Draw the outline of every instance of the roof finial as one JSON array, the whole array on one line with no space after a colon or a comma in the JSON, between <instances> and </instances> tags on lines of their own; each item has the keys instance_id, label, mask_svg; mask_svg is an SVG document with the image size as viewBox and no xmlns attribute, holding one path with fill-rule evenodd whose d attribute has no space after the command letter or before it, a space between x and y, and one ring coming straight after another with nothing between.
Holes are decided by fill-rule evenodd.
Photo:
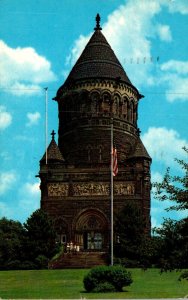
<instances>
[{"instance_id":1,"label":"roof finial","mask_svg":"<svg viewBox=\"0 0 188 300\"><path fill-rule=\"evenodd\" d=\"M96 27L94 28L95 32L97 30L102 30L101 26L100 25L100 19L101 19L99 14L97 14L96 17Z\"/></svg>"},{"instance_id":2,"label":"roof finial","mask_svg":"<svg viewBox=\"0 0 188 300\"><path fill-rule=\"evenodd\" d=\"M53 130L51 134L52 136L52 140L54 140L55 134L56 134L54 130Z\"/></svg>"}]
</instances>

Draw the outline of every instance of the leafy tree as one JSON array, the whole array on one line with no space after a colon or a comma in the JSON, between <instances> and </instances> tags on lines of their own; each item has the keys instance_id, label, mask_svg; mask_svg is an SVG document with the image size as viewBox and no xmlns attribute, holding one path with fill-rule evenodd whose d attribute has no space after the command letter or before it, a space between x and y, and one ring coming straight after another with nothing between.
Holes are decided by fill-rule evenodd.
<instances>
[{"instance_id":1,"label":"leafy tree","mask_svg":"<svg viewBox=\"0 0 188 300\"><path fill-rule=\"evenodd\" d=\"M29 269L42 268L47 267L48 261L55 253L57 249L55 242L55 237L56 237L52 221L47 214L43 211L39 209L32 214L24 225L19 222L11 220L4 218L0 219L0 269Z\"/></svg>"},{"instance_id":2,"label":"leafy tree","mask_svg":"<svg viewBox=\"0 0 188 300\"><path fill-rule=\"evenodd\" d=\"M156 189L155 194L154 192L155 198L156 198L161 201L163 201L168 200L173 202L176 203L167 209L168 210L183 210L188 209L188 163L187 163L183 160L182 160L175 158L175 160L181 167L184 172L185 170L185 172L184 176L176 176L170 175L170 168L167 168L166 173L164 176L163 181L160 183L153 183L153 185ZM187 155L188 154L188 150L185 146L183 148Z\"/></svg>"},{"instance_id":3,"label":"leafy tree","mask_svg":"<svg viewBox=\"0 0 188 300\"><path fill-rule=\"evenodd\" d=\"M4 218L0 219L0 269L6 269L19 268L20 264L24 257L24 246L23 248L25 237L25 232L23 227L21 223L16 221L5 219L7 218Z\"/></svg>"},{"instance_id":4,"label":"leafy tree","mask_svg":"<svg viewBox=\"0 0 188 300\"><path fill-rule=\"evenodd\" d=\"M117 238L117 242L114 246L114 253L116 257L122 258L126 262L126 266L137 266L141 264L148 264L149 254L147 250L150 243L150 238L146 235L145 230L146 226L145 219L143 215L142 211L138 205L132 202L127 202L127 203L117 216L116 215L114 230L115 228L115 234Z\"/></svg>"},{"instance_id":5,"label":"leafy tree","mask_svg":"<svg viewBox=\"0 0 188 300\"><path fill-rule=\"evenodd\" d=\"M155 232L160 236L162 242L162 246L160 250L161 258L159 262L161 269L165 270L169 270L183 268L188 268L188 259L187 261L188 253L188 218L185 218L179 221L167 219L163 223L161 228L155 228ZM171 201L174 203L166 210L184 210L188 209L188 163L182 160L176 158L175 160L181 167L184 172L184 176L174 176L170 174L170 168L167 169L162 182L160 183L154 183L153 185L156 189L154 194L156 199L163 201ZM188 149L184 146L184 150L188 155Z\"/></svg>"},{"instance_id":6,"label":"leafy tree","mask_svg":"<svg viewBox=\"0 0 188 300\"><path fill-rule=\"evenodd\" d=\"M51 258L55 253L56 249L55 239L56 235L54 229L52 220L50 218L47 213L40 209L38 209L29 217L24 225L26 232L27 239L26 246L26 250L27 256L29 261L35 261L39 268L40 267L44 267L44 262Z\"/></svg>"},{"instance_id":7,"label":"leafy tree","mask_svg":"<svg viewBox=\"0 0 188 300\"><path fill-rule=\"evenodd\" d=\"M169 219L165 219L164 223L163 223L161 228L155 228L155 233L157 233L161 240L160 246L159 248L160 258L158 262L158 267L165 271L170 270L177 269L188 268L188 259L187 261L188 253L188 217L179 221Z\"/></svg>"}]
</instances>

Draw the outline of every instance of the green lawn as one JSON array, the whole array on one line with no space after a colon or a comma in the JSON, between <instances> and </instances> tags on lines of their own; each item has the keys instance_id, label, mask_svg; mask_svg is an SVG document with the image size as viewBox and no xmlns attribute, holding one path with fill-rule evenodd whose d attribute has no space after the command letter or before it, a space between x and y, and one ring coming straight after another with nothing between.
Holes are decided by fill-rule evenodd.
<instances>
[{"instance_id":1,"label":"green lawn","mask_svg":"<svg viewBox=\"0 0 188 300\"><path fill-rule=\"evenodd\" d=\"M130 287L126 288L124 292L118 293L88 293L84 292L83 281L83 277L89 270L68 270L55 270L11 271L0 271L0 298L7 299L14 298L25 299L29 298L36 299L54 299L52 298L71 299L79 298L94 299L133 298L182 298L188 295L188 283L186 280L178 281L179 272L171 272L160 274L158 270L154 269L148 269L146 272L139 269L131 269L133 279L133 283Z\"/></svg>"}]
</instances>

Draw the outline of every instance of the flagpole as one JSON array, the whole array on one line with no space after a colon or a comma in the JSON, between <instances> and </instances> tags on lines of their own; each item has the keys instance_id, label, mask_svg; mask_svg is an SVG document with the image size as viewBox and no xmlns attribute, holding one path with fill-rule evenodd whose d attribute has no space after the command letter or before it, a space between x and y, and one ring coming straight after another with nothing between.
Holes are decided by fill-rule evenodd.
<instances>
[{"instance_id":1,"label":"flagpole","mask_svg":"<svg viewBox=\"0 0 188 300\"><path fill-rule=\"evenodd\" d=\"M111 120L111 190L110 188L111 194L111 266L113 266L113 117Z\"/></svg>"},{"instance_id":2,"label":"flagpole","mask_svg":"<svg viewBox=\"0 0 188 300\"><path fill-rule=\"evenodd\" d=\"M45 140L46 156L46 163L47 165L48 156L47 152L48 142L48 87L46 87L45 89L44 87L45 93Z\"/></svg>"}]
</instances>

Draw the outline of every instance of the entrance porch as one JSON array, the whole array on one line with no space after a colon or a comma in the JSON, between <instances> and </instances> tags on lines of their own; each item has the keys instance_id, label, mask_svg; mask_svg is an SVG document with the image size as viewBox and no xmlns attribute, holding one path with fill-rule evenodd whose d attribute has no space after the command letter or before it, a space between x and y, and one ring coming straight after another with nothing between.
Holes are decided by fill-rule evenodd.
<instances>
[{"instance_id":1,"label":"entrance porch","mask_svg":"<svg viewBox=\"0 0 188 300\"><path fill-rule=\"evenodd\" d=\"M73 268L90 268L101 265L107 265L108 263L108 254L104 252L98 252L100 251L95 252L89 251L90 252L86 251L82 252L78 252L76 253L72 252L68 253L64 253L58 258L49 262L48 268L50 269L54 269Z\"/></svg>"}]
</instances>

